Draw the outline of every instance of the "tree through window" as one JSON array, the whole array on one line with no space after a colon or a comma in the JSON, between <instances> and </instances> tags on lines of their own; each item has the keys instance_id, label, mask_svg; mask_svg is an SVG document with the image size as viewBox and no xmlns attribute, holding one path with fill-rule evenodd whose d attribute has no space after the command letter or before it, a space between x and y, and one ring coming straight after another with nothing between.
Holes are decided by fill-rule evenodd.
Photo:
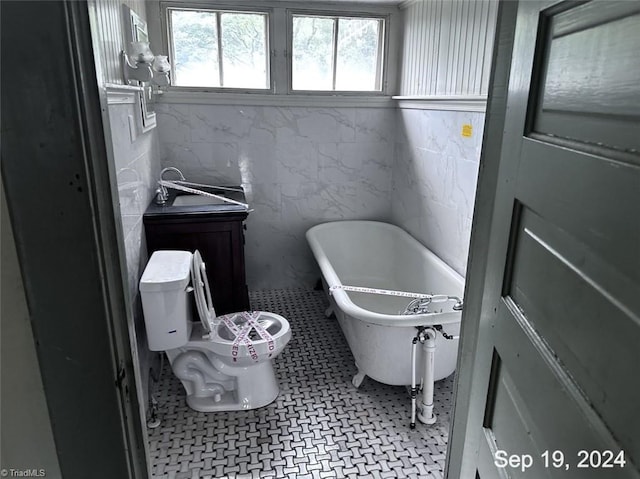
<instances>
[{"instance_id":1,"label":"tree through window","mask_svg":"<svg viewBox=\"0 0 640 479\"><path fill-rule=\"evenodd\" d=\"M292 90L353 91L382 91L382 69L384 21L379 18L345 17L339 16L301 15L293 14L292 19Z\"/></svg>"},{"instance_id":2,"label":"tree through window","mask_svg":"<svg viewBox=\"0 0 640 479\"><path fill-rule=\"evenodd\" d=\"M239 12L186 9L169 9L170 35L170 47L174 69L172 81L175 86L269 89L267 30L267 13Z\"/></svg>"}]
</instances>

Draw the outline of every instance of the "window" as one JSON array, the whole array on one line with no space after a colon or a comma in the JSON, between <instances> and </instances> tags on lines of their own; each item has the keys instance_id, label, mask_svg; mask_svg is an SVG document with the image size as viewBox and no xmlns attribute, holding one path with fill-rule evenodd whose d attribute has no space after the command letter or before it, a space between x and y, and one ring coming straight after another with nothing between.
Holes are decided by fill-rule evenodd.
<instances>
[{"instance_id":1,"label":"window","mask_svg":"<svg viewBox=\"0 0 640 479\"><path fill-rule=\"evenodd\" d=\"M390 77L391 85L387 85L386 64L395 58L387 58L387 46L392 53L396 51L395 35L388 39L391 19L397 8L368 5L365 10L336 3L332 8L328 3L310 11L301 7L289 8L285 1L265 0L258 6L230 6L232 1L223 6L220 0L194 0L188 4L183 0L165 0L156 7L167 31L166 40L172 66L171 82L176 92L188 88L195 92L215 90L220 98L236 93L266 93L276 95L291 95L291 100L300 99L303 95L317 93L316 97L338 94L364 97L370 95L381 96L394 87L394 78Z\"/></svg>"},{"instance_id":2,"label":"window","mask_svg":"<svg viewBox=\"0 0 640 479\"><path fill-rule=\"evenodd\" d=\"M293 90L338 91L382 91L382 75L384 20L380 18L375 18L295 14L291 16L292 46L291 82Z\"/></svg>"},{"instance_id":3,"label":"window","mask_svg":"<svg viewBox=\"0 0 640 479\"><path fill-rule=\"evenodd\" d=\"M267 27L268 17L267 13L192 9L179 9L169 8L168 12L169 22L169 38L173 69L172 82L174 86L255 89L270 89L270 82L268 72L268 44Z\"/></svg>"}]
</instances>

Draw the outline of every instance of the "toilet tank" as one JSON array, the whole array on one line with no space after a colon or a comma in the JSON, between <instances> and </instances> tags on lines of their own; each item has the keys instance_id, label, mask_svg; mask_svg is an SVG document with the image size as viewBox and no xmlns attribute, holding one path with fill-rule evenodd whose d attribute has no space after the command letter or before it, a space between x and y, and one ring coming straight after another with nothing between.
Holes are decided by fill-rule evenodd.
<instances>
[{"instance_id":1,"label":"toilet tank","mask_svg":"<svg viewBox=\"0 0 640 479\"><path fill-rule=\"evenodd\" d=\"M191 311L191 294L189 289L192 254L187 251L156 251L152 255L147 264L140 281L140 291L149 349L153 351L164 351L180 347L186 344L190 337L192 324Z\"/></svg>"}]
</instances>

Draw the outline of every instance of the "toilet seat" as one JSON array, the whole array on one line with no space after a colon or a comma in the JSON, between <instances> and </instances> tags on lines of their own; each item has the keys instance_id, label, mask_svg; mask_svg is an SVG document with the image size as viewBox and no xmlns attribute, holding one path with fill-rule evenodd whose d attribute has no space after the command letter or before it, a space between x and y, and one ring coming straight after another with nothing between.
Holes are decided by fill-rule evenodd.
<instances>
[{"instance_id":1,"label":"toilet seat","mask_svg":"<svg viewBox=\"0 0 640 479\"><path fill-rule=\"evenodd\" d=\"M246 312L227 315L221 319L213 333L211 339L217 343L219 354L235 359L239 356L250 356L252 360L257 361L274 357L275 353L280 349L283 342L287 343L291 335L288 321L280 315L269 312L257 311L252 318L255 326L246 321ZM248 336L249 342L244 342L238 333L243 331L249 326ZM229 321L233 322L236 327L235 331L227 326ZM263 329L265 334L260 334L259 329Z\"/></svg>"},{"instance_id":2,"label":"toilet seat","mask_svg":"<svg viewBox=\"0 0 640 479\"><path fill-rule=\"evenodd\" d=\"M206 267L198 250L195 250L192 256L192 265L191 272L192 286L194 290L194 294L198 315L206 332L210 333L215 329L214 320L216 317L215 310L213 306L212 297L208 280L206 273Z\"/></svg>"},{"instance_id":3,"label":"toilet seat","mask_svg":"<svg viewBox=\"0 0 640 479\"><path fill-rule=\"evenodd\" d=\"M249 357L256 362L272 357L280 348L281 343L290 339L290 327L288 321L283 317L275 313L259 311L233 313L217 317L214 308L206 271L206 267L198 250L193 253L192 259L191 278L197 310L203 330L194 329L194 334L190 340L191 345L208 343L210 347L207 348L222 356L229 357L235 362L240 359Z\"/></svg>"}]
</instances>

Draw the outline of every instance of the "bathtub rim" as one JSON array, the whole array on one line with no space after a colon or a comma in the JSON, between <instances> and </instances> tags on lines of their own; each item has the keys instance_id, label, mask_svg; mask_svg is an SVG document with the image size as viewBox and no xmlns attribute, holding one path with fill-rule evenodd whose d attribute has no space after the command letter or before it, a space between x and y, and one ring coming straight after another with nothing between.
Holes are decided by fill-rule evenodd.
<instances>
[{"instance_id":1,"label":"bathtub rim","mask_svg":"<svg viewBox=\"0 0 640 479\"><path fill-rule=\"evenodd\" d=\"M420 249L425 251L430 260L435 262L442 266L446 273L459 283L461 291L464 291L464 278L455 271L434 253L403 229L393 224L380 221L366 220L342 220L322 223L311 227L306 233L307 241L320 268L325 282L329 288L336 286L354 286L343 284L331 264L323 250L316 234L320 231L334 227L338 224L369 224L379 228L384 228L396 231ZM401 327L430 326L457 323L461 322L462 311L456 311L415 315L384 314L364 309L352 302L346 291L339 289L333 290L329 289L328 294L332 295L338 306L345 313L359 320L369 323L382 326ZM437 292L437 294L448 294L445 292Z\"/></svg>"}]
</instances>

